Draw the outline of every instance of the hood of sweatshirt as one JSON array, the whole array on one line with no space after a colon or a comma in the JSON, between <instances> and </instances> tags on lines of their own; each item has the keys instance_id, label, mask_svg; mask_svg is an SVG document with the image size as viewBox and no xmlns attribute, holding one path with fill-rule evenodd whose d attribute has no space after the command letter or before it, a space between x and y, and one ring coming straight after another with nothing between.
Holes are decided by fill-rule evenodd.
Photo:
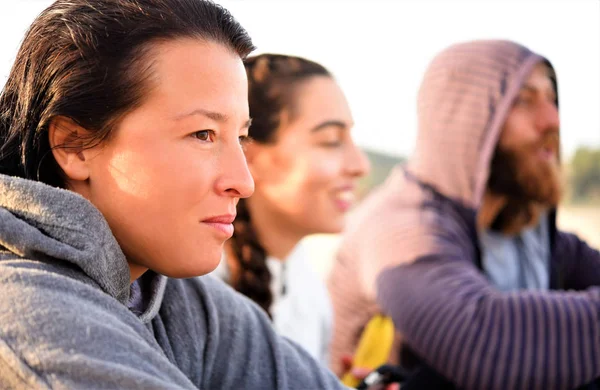
<instances>
[{"instance_id":1,"label":"hood of sweatshirt","mask_svg":"<svg viewBox=\"0 0 600 390\"><path fill-rule=\"evenodd\" d=\"M100 287L104 292L126 305L131 305L130 300L134 300L135 312L145 322L151 320L160 309L167 278L148 271L140 281L143 287L130 285L130 273L126 258L102 214L87 200L74 192L48 186L42 183L4 175L0 175L0 259L16 258L63 263L71 268L77 269Z\"/></svg>"},{"instance_id":2,"label":"hood of sweatshirt","mask_svg":"<svg viewBox=\"0 0 600 390\"><path fill-rule=\"evenodd\" d=\"M477 209L481 203L488 179L491 161L503 126L514 100L533 69L540 62L550 64L545 58L514 42L498 40L482 40L452 45L437 55L426 70L418 95L418 133L415 152L408 165L410 171L421 181L434 187L438 192L471 208Z\"/></svg>"}]
</instances>

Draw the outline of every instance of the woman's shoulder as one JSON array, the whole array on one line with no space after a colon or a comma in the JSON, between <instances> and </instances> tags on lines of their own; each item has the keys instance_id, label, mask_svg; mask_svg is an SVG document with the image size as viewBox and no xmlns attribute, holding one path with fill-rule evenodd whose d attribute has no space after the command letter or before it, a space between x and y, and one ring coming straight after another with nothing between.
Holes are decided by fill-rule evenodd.
<instances>
[{"instance_id":1,"label":"woman's shoulder","mask_svg":"<svg viewBox=\"0 0 600 390\"><path fill-rule=\"evenodd\" d=\"M74 265L53 259L41 260L21 258L10 252L0 252L0 290L3 296L16 294L15 297L20 295L24 298L28 296L42 298L56 294L64 296L75 294L84 293L86 297L91 297L97 294L98 297L111 297L102 291L97 283Z\"/></svg>"},{"instance_id":2,"label":"woman's shoulder","mask_svg":"<svg viewBox=\"0 0 600 390\"><path fill-rule=\"evenodd\" d=\"M9 323L20 324L21 329L42 329L50 323L55 323L63 320L68 321L77 318L82 322L86 315L93 313L108 319L123 316L134 322L135 318L120 301L103 291L99 285L74 266L60 262L56 263L17 258L0 260L0 294L4 297L0 301L0 311L2 320L0 325Z\"/></svg>"},{"instance_id":3,"label":"woman's shoulder","mask_svg":"<svg viewBox=\"0 0 600 390\"><path fill-rule=\"evenodd\" d=\"M168 384L167 379L186 387L187 381L156 347L152 337L143 323L120 302L105 292L76 269L62 265L22 259L5 259L0 262L0 360L7 364L8 373L28 368L37 376L29 378L29 386L37 387L42 383L48 387L74 388L109 387L118 386L117 381L132 384L135 379L149 387ZM0 377L0 388L12 381L3 374ZM151 373L161 372L163 379ZM103 374L110 371L110 377ZM101 377L107 382L99 382Z\"/></svg>"},{"instance_id":4,"label":"woman's shoulder","mask_svg":"<svg viewBox=\"0 0 600 390\"><path fill-rule=\"evenodd\" d=\"M212 379L206 388L228 388L239 387L241 382L248 388L343 388L331 373L318 365L302 348L277 335L274 330L270 320L259 306L224 283L213 275L205 275L195 278L178 280L168 279L167 294L172 289L184 290L189 300L188 305L200 307L205 318L196 317L194 321L206 323L206 342L203 353L209 363L205 374ZM166 294L167 303L172 300L178 300L176 296Z\"/></svg>"}]
</instances>

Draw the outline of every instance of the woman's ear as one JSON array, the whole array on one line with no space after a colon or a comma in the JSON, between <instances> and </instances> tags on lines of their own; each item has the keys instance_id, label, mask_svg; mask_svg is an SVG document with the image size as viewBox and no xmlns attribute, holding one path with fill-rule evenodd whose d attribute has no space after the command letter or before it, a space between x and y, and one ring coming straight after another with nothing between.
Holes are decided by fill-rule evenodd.
<instances>
[{"instance_id":1,"label":"woman's ear","mask_svg":"<svg viewBox=\"0 0 600 390\"><path fill-rule=\"evenodd\" d=\"M86 142L90 133L78 125L71 119L61 116L52 118L49 126L48 133L50 146L54 157L60 167L70 181L86 181L89 177L89 168L86 154Z\"/></svg>"}]
</instances>

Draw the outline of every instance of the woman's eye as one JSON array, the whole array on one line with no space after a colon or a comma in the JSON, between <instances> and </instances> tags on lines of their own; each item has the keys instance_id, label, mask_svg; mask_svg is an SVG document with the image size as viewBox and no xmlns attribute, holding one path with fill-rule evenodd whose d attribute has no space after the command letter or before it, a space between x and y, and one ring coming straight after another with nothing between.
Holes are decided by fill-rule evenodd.
<instances>
[{"instance_id":1,"label":"woman's eye","mask_svg":"<svg viewBox=\"0 0 600 390\"><path fill-rule=\"evenodd\" d=\"M327 148L337 148L343 146L345 139L345 132L341 129L336 127L322 128L318 133L314 133L314 137L315 144L320 147Z\"/></svg>"},{"instance_id":2,"label":"woman's eye","mask_svg":"<svg viewBox=\"0 0 600 390\"><path fill-rule=\"evenodd\" d=\"M194 133L193 136L201 141L212 141L213 135L214 137L214 132L211 130L202 130Z\"/></svg>"}]
</instances>

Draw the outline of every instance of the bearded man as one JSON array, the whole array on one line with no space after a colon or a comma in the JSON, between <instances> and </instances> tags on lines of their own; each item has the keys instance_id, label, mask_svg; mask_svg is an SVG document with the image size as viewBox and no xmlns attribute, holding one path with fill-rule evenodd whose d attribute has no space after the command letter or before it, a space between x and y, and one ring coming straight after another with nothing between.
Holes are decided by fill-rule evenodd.
<instances>
[{"instance_id":1,"label":"bearded man","mask_svg":"<svg viewBox=\"0 0 600 390\"><path fill-rule=\"evenodd\" d=\"M573 235L557 230L555 210L561 197L557 84L554 70L549 61L517 43L506 41L476 41L453 45L437 55L427 69L419 92L418 109L419 128L415 153L406 166L398 169L360 205L344 236L329 282L335 313L331 355L333 369L339 371L345 355L352 355L363 327L374 313L381 311L391 316L402 339L401 354L396 349L390 360L402 357L403 366L419 361L459 389L572 389L600 378L600 287L600 254Z\"/></svg>"}]
</instances>

